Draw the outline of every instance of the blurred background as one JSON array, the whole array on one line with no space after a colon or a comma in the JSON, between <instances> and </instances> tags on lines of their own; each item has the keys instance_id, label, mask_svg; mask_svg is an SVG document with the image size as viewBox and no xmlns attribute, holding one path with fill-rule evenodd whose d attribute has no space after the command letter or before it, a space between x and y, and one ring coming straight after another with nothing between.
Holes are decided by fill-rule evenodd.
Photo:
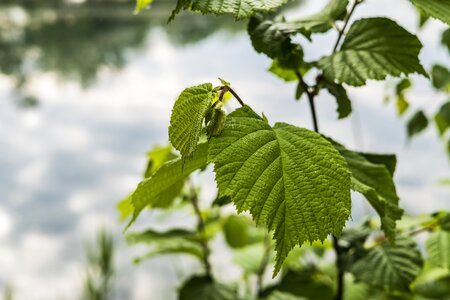
<instances>
[{"instance_id":1,"label":"blurred background","mask_svg":"<svg viewBox=\"0 0 450 300\"><path fill-rule=\"evenodd\" d=\"M122 233L126 223L120 222L116 204L133 190L142 177L146 164L146 152L155 144L165 145L171 108L176 97L184 87L204 82L219 84L217 77L230 81L240 96L258 112L264 112L271 123L281 120L308 128L312 127L306 101L294 102L295 84L286 84L267 72L270 60L254 51L245 30L246 22L235 22L232 18L207 16L185 13L168 25L167 20L176 0L155 1L151 9L133 16L134 0L1 0L0 5L0 292L7 299L82 299L91 288L89 280L111 286L110 299L174 299L179 280L195 262L189 259L165 257L143 262L135 267L132 262L141 249L126 245ZM390 152L398 154L396 181L402 206L411 215L450 208L450 187L438 184L440 180L450 177L447 153L434 127L427 128L427 132L408 143L405 128L406 119L419 107L432 114L449 96L435 91L425 78L412 75L413 87L405 94L411 106L404 116L398 117L393 101L385 102L398 80L371 82L365 87L349 89L354 111L350 118L338 122L334 100L327 94L321 95L317 104L321 131L355 150ZM419 15L407 0L368 0L358 10L355 18L367 16L389 16L413 33L418 34L424 46L419 58L428 71L434 63L450 65L449 52L440 43L445 25L430 19L419 29ZM173 216L156 211L143 214L133 228L155 227L194 221L192 216ZM336 33L330 32L309 42L299 38L305 47L305 59L314 59L331 52ZM217 250L211 259L224 278L238 276L219 240L214 246ZM327 1L292 1L286 16L302 16L318 11ZM215 196L215 184L209 171L194 179L204 184L200 200L208 201ZM371 212L355 194L354 201L353 222ZM101 264L102 259L111 264L99 271L88 271ZM92 279L91 273L100 273L101 280Z\"/></svg>"}]
</instances>

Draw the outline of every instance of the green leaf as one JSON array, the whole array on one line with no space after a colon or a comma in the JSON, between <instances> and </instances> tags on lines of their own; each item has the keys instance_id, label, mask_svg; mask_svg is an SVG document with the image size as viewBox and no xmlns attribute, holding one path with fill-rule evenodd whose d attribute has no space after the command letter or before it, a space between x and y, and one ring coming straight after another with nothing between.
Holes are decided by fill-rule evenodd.
<instances>
[{"instance_id":1,"label":"green leaf","mask_svg":"<svg viewBox=\"0 0 450 300\"><path fill-rule=\"evenodd\" d=\"M277 255L274 276L278 273L284 260L289 252L294 246L317 240L323 241L331 233L339 235L350 213L350 175L344 160L328 141L316 133L284 123L277 123L272 127L246 105L228 115L226 123L221 135L210 142L209 156L214 165L216 179L221 196L230 196L238 211L250 211L256 224L265 224L269 229L274 231Z\"/></svg>"},{"instance_id":2,"label":"green leaf","mask_svg":"<svg viewBox=\"0 0 450 300\"><path fill-rule=\"evenodd\" d=\"M348 0L330 0L324 8L319 12L310 16L301 19L292 23L292 27L297 27L299 32L303 31L309 34L314 33L325 32L332 28L335 22L344 18L346 14L346 9L349 2Z\"/></svg>"},{"instance_id":3,"label":"green leaf","mask_svg":"<svg viewBox=\"0 0 450 300\"><path fill-rule=\"evenodd\" d=\"M439 89L445 92L450 92L450 72L445 66L439 65L434 65L431 72L432 82L433 86L437 89Z\"/></svg>"},{"instance_id":4,"label":"green leaf","mask_svg":"<svg viewBox=\"0 0 450 300\"><path fill-rule=\"evenodd\" d=\"M275 290L266 297L263 298L263 300L307 300L307 298L299 297L296 296L292 294Z\"/></svg>"},{"instance_id":5,"label":"green leaf","mask_svg":"<svg viewBox=\"0 0 450 300\"><path fill-rule=\"evenodd\" d=\"M157 256L170 255L174 255L179 254L192 256L201 260L203 259L204 255L203 249L199 243L192 241L184 239L171 239L167 240L163 240L155 243L151 250L144 255L133 259L134 263L138 264L145 260L153 258Z\"/></svg>"},{"instance_id":6,"label":"green leaf","mask_svg":"<svg viewBox=\"0 0 450 300\"><path fill-rule=\"evenodd\" d=\"M168 146L156 146L151 150L147 153L148 160L147 167L144 173L144 178L147 178L153 175L156 171L158 169L165 163L173 159L177 158L177 154L176 156L172 151L172 149L173 149L171 145L166 145Z\"/></svg>"},{"instance_id":7,"label":"green leaf","mask_svg":"<svg viewBox=\"0 0 450 300\"><path fill-rule=\"evenodd\" d=\"M140 263L142 260L154 257L154 256L174 254L184 254L191 255L200 259L203 259L203 250L198 240L198 238L195 232L182 229L171 229L171 230L163 232L151 230L135 233L131 233L126 235L127 242L131 244L144 243L151 246L151 250L145 255L134 259L134 263Z\"/></svg>"},{"instance_id":8,"label":"green leaf","mask_svg":"<svg viewBox=\"0 0 450 300\"><path fill-rule=\"evenodd\" d=\"M196 148L202 132L202 125L208 110L210 108L215 92L211 83L207 83L185 89L179 96L174 105L172 112L169 129L169 139L176 150L179 150L183 158L190 157Z\"/></svg>"},{"instance_id":9,"label":"green leaf","mask_svg":"<svg viewBox=\"0 0 450 300\"><path fill-rule=\"evenodd\" d=\"M408 137L410 138L415 135L421 132L428 127L428 119L424 113L422 112L424 111L419 110L414 114L408 122L407 125L407 129Z\"/></svg>"},{"instance_id":10,"label":"green leaf","mask_svg":"<svg viewBox=\"0 0 450 300\"><path fill-rule=\"evenodd\" d=\"M450 270L450 232L444 231L436 231L427 239L425 244L428 256L428 261L427 259L428 264L432 267L445 268Z\"/></svg>"},{"instance_id":11,"label":"green leaf","mask_svg":"<svg viewBox=\"0 0 450 300\"><path fill-rule=\"evenodd\" d=\"M337 110L338 114L338 118L341 119L346 118L352 112L352 108L350 99L348 98L346 90L344 89L342 85L333 83L334 82L326 82L325 86L329 93L334 96L336 100L338 105Z\"/></svg>"},{"instance_id":12,"label":"green leaf","mask_svg":"<svg viewBox=\"0 0 450 300\"><path fill-rule=\"evenodd\" d=\"M447 295L450 295L450 274L449 270L445 269L434 268L425 271L424 273L420 275L412 285L412 290L416 293L422 296L433 299L448 299Z\"/></svg>"},{"instance_id":13,"label":"green leaf","mask_svg":"<svg viewBox=\"0 0 450 300\"><path fill-rule=\"evenodd\" d=\"M278 64L282 67L290 69L297 70L301 67L303 59L303 50L300 45L292 43L289 30L286 29L286 24L283 19L274 19L264 16L255 16L250 19L248 26L248 32L254 48L259 53L263 53L273 59L278 59Z\"/></svg>"},{"instance_id":14,"label":"green leaf","mask_svg":"<svg viewBox=\"0 0 450 300\"><path fill-rule=\"evenodd\" d=\"M131 195L128 196L117 203L117 208L119 212L120 216L119 215L119 220L122 221L126 220L129 216L133 214L134 210L134 208L132 204Z\"/></svg>"},{"instance_id":15,"label":"green leaf","mask_svg":"<svg viewBox=\"0 0 450 300\"><path fill-rule=\"evenodd\" d=\"M230 247L235 248L239 248L243 247L247 245L249 236L248 235L248 229L249 223L247 222L245 217L240 216L230 215L226 220L224 224L224 231L225 239Z\"/></svg>"},{"instance_id":16,"label":"green leaf","mask_svg":"<svg viewBox=\"0 0 450 300\"><path fill-rule=\"evenodd\" d=\"M391 242L395 242L395 235L396 221L401 218L403 211L398 205L399 201L396 191L392 176L393 173L392 166L388 169L387 164L392 164L392 155L388 155L383 158L386 163L378 163L382 161L382 155L363 154L351 151L336 143L335 147L345 159L352 175L352 189L364 195L371 205L379 214L381 221L381 225L387 237Z\"/></svg>"},{"instance_id":17,"label":"green leaf","mask_svg":"<svg viewBox=\"0 0 450 300\"><path fill-rule=\"evenodd\" d=\"M435 115L434 119L440 135L442 137L450 126L450 101L443 104L436 115Z\"/></svg>"},{"instance_id":18,"label":"green leaf","mask_svg":"<svg viewBox=\"0 0 450 300\"><path fill-rule=\"evenodd\" d=\"M352 272L357 280L363 281L369 285L385 289L389 291L408 291L410 284L420 272L423 264L421 255L413 239L401 237L397 239L396 247L387 242L384 242L369 251L366 256L356 262L352 269Z\"/></svg>"},{"instance_id":19,"label":"green leaf","mask_svg":"<svg viewBox=\"0 0 450 300\"><path fill-rule=\"evenodd\" d=\"M201 143L191 158L186 161L184 161L180 158L167 162L157 170L153 176L145 179L140 183L134 192L131 197L134 208L133 218L130 222L128 226L132 224L142 210L147 206L164 208L170 206L175 198L179 195L184 185L186 178L193 172L199 169L205 168L208 163L207 159L208 145L205 143Z\"/></svg>"},{"instance_id":20,"label":"green leaf","mask_svg":"<svg viewBox=\"0 0 450 300\"><path fill-rule=\"evenodd\" d=\"M233 254L233 260L245 273L250 274L256 274L260 271L261 263L264 258L264 247L263 243L258 243L254 244L248 245L244 247L234 249Z\"/></svg>"},{"instance_id":21,"label":"green leaf","mask_svg":"<svg viewBox=\"0 0 450 300\"><path fill-rule=\"evenodd\" d=\"M396 95L399 96L401 95L411 87L411 81L407 78L402 78L397 84L395 88L396 90Z\"/></svg>"},{"instance_id":22,"label":"green leaf","mask_svg":"<svg viewBox=\"0 0 450 300\"><path fill-rule=\"evenodd\" d=\"M407 110L409 107L409 103L406 99L403 94L400 94L397 98L396 104L397 112L398 116L402 116Z\"/></svg>"},{"instance_id":23,"label":"green leaf","mask_svg":"<svg viewBox=\"0 0 450 300\"><path fill-rule=\"evenodd\" d=\"M366 153L358 152L358 154L362 156L368 160L369 161L375 164L383 164L388 170L391 175L391 177L393 177L396 167L397 162L396 155L394 154L384 154Z\"/></svg>"},{"instance_id":24,"label":"green leaf","mask_svg":"<svg viewBox=\"0 0 450 300\"><path fill-rule=\"evenodd\" d=\"M368 79L383 80L388 75L396 76L405 75L416 72L427 76L425 71L419 62L418 55L422 46L420 42L416 36L410 33L393 21L386 18L369 18L359 20L354 22L348 32L340 50L332 55L323 58L319 60L318 65L324 72L324 74L329 81L335 81L355 86L360 86L365 84Z\"/></svg>"},{"instance_id":25,"label":"green leaf","mask_svg":"<svg viewBox=\"0 0 450 300\"><path fill-rule=\"evenodd\" d=\"M439 225L440 225L442 230L446 231L450 231L450 213L446 213L441 217L440 217L439 221Z\"/></svg>"},{"instance_id":26,"label":"green leaf","mask_svg":"<svg viewBox=\"0 0 450 300\"><path fill-rule=\"evenodd\" d=\"M450 2L447 0L411 0L414 5L420 10L424 12L428 15L450 25Z\"/></svg>"},{"instance_id":27,"label":"green leaf","mask_svg":"<svg viewBox=\"0 0 450 300\"><path fill-rule=\"evenodd\" d=\"M442 34L442 38L441 41L442 45L444 45L450 52L450 28L446 29Z\"/></svg>"},{"instance_id":28,"label":"green leaf","mask_svg":"<svg viewBox=\"0 0 450 300\"><path fill-rule=\"evenodd\" d=\"M218 136L221 132L223 128L225 122L226 116L224 111L220 108L215 108L211 109L211 116L206 118L208 121L206 128L206 132L209 139L213 137Z\"/></svg>"},{"instance_id":29,"label":"green leaf","mask_svg":"<svg viewBox=\"0 0 450 300\"><path fill-rule=\"evenodd\" d=\"M298 297L304 297L309 299L332 300L334 295L333 282L328 275L318 270L313 266L307 266L305 269L296 271L290 270L286 272L279 283L266 289L263 293L263 296L269 295L275 291L279 291L289 293Z\"/></svg>"},{"instance_id":30,"label":"green leaf","mask_svg":"<svg viewBox=\"0 0 450 300\"><path fill-rule=\"evenodd\" d=\"M152 0L136 0L136 6L134 12L134 14L137 14L142 10L148 6L154 1Z\"/></svg>"},{"instance_id":31,"label":"green leaf","mask_svg":"<svg viewBox=\"0 0 450 300\"><path fill-rule=\"evenodd\" d=\"M236 300L240 297L238 297L236 289L232 287L213 281L212 279L206 276L195 276L186 281L182 286L179 291L179 300Z\"/></svg>"},{"instance_id":32,"label":"green leaf","mask_svg":"<svg viewBox=\"0 0 450 300\"><path fill-rule=\"evenodd\" d=\"M281 79L287 82L298 81L298 78L296 72L297 71L303 76L311 69L311 65L309 64L304 63L298 70L295 70L281 66L279 60L275 59L272 63L268 71L279 77Z\"/></svg>"},{"instance_id":33,"label":"green leaf","mask_svg":"<svg viewBox=\"0 0 450 300\"><path fill-rule=\"evenodd\" d=\"M209 14L222 15L229 14L238 20L248 18L258 13L273 11L277 8L285 4L288 0L178 0L177 5L172 14L169 21L173 20L178 13L182 10L189 10L202 13L203 14Z\"/></svg>"}]
</instances>

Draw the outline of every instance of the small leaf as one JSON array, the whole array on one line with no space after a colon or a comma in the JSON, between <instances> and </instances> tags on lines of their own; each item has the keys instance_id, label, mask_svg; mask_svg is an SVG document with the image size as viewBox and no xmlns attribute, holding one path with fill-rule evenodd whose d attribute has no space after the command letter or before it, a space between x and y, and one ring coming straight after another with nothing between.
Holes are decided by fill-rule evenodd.
<instances>
[{"instance_id":1,"label":"small leaf","mask_svg":"<svg viewBox=\"0 0 450 300\"><path fill-rule=\"evenodd\" d=\"M348 98L346 90L344 89L342 85L333 83L328 81L325 85L325 86L329 93L334 96L336 100L338 105L337 110L338 114L338 118L341 119L346 118L352 112L352 108L350 99Z\"/></svg>"},{"instance_id":2,"label":"small leaf","mask_svg":"<svg viewBox=\"0 0 450 300\"><path fill-rule=\"evenodd\" d=\"M202 13L203 14L211 14L220 15L229 14L238 20L248 18L257 13L269 12L285 4L289 0L269 0L271 1L263 0L178 0L177 5L172 14L169 21L173 20L178 13L182 10L189 10Z\"/></svg>"},{"instance_id":3,"label":"small leaf","mask_svg":"<svg viewBox=\"0 0 450 300\"><path fill-rule=\"evenodd\" d=\"M192 256L201 260L203 259L204 255L203 249L199 243L192 241L184 239L173 239L171 240L167 240L161 241L155 244L153 248L144 255L133 259L134 263L138 264L145 260L153 258L157 256L170 255L174 255L179 254Z\"/></svg>"},{"instance_id":4,"label":"small leaf","mask_svg":"<svg viewBox=\"0 0 450 300\"><path fill-rule=\"evenodd\" d=\"M369 251L366 256L357 261L353 267L352 272L356 279L376 287L383 288L389 291L408 291L410 284L420 272L423 264L421 255L414 240L402 237L397 239L396 247L386 242L382 243Z\"/></svg>"},{"instance_id":5,"label":"small leaf","mask_svg":"<svg viewBox=\"0 0 450 300\"><path fill-rule=\"evenodd\" d=\"M404 78L398 82L395 89L396 89L396 95L398 96L404 94L404 92L408 90L411 86L411 82L408 78Z\"/></svg>"},{"instance_id":6,"label":"small leaf","mask_svg":"<svg viewBox=\"0 0 450 300\"><path fill-rule=\"evenodd\" d=\"M126 237L127 242L131 244L144 243L156 243L160 241L169 240L178 238L179 239L185 239L190 238L193 240L195 236L195 232L183 229L173 229L163 232L152 230L146 230L142 232L135 232L127 234Z\"/></svg>"},{"instance_id":7,"label":"small leaf","mask_svg":"<svg viewBox=\"0 0 450 300\"><path fill-rule=\"evenodd\" d=\"M297 86L295 94L295 99L298 100L299 100L304 93L305 91L304 85L300 82L297 85Z\"/></svg>"},{"instance_id":8,"label":"small leaf","mask_svg":"<svg viewBox=\"0 0 450 300\"><path fill-rule=\"evenodd\" d=\"M136 0L136 6L134 12L134 14L137 14L142 10L150 5L153 1L154 0Z\"/></svg>"},{"instance_id":9,"label":"small leaf","mask_svg":"<svg viewBox=\"0 0 450 300\"><path fill-rule=\"evenodd\" d=\"M399 199L397 195L395 185L392 177L393 171L391 166L391 171L387 166L388 164L392 165L392 155L386 155L384 158L380 155L366 154L354 152L346 149L338 143L333 144L345 159L352 175L352 189L364 195L374 209L376 210L380 217L382 227L388 239L393 243L395 242L395 235L396 221L401 218L403 211L399 206Z\"/></svg>"},{"instance_id":10,"label":"small leaf","mask_svg":"<svg viewBox=\"0 0 450 300\"><path fill-rule=\"evenodd\" d=\"M450 270L450 232L444 231L436 231L427 239L425 244L428 256L428 261L427 259L428 264L432 267L440 268L444 268Z\"/></svg>"},{"instance_id":11,"label":"small leaf","mask_svg":"<svg viewBox=\"0 0 450 300\"><path fill-rule=\"evenodd\" d=\"M249 224L246 222L245 217L232 215L227 218L224 224L224 231L225 239L230 247L235 248L239 248L243 247L248 244L248 238L249 240L248 232L248 228Z\"/></svg>"},{"instance_id":12,"label":"small leaf","mask_svg":"<svg viewBox=\"0 0 450 300\"><path fill-rule=\"evenodd\" d=\"M206 127L206 131L208 138L209 139L213 137L218 136L221 132L225 123L226 116L224 111L220 108L213 108L212 110L210 119Z\"/></svg>"},{"instance_id":13,"label":"small leaf","mask_svg":"<svg viewBox=\"0 0 450 300\"><path fill-rule=\"evenodd\" d=\"M196 148L202 132L202 125L208 110L210 108L215 92L213 89L212 84L207 83L185 89L179 96L174 105L172 112L169 129L169 139L176 150L179 150L183 158L190 157Z\"/></svg>"},{"instance_id":14,"label":"small leaf","mask_svg":"<svg viewBox=\"0 0 450 300\"><path fill-rule=\"evenodd\" d=\"M432 69L431 78L432 76L432 83L435 88L443 91L449 93L450 91L450 71L445 67L441 65L434 65Z\"/></svg>"},{"instance_id":15,"label":"small leaf","mask_svg":"<svg viewBox=\"0 0 450 300\"><path fill-rule=\"evenodd\" d=\"M147 206L164 208L170 206L175 198L180 194L186 179L191 173L199 169L205 168L207 164L207 157L208 145L205 143L201 143L198 147L191 159L184 162L181 158L178 158L167 162L157 170L153 176L145 179L140 183L134 192L131 197L134 208L133 218L128 225L129 226L133 223L141 211Z\"/></svg>"},{"instance_id":16,"label":"small leaf","mask_svg":"<svg viewBox=\"0 0 450 300\"><path fill-rule=\"evenodd\" d=\"M185 282L179 291L179 300L238 300L237 290L234 288L214 281L207 276L194 276Z\"/></svg>"},{"instance_id":17,"label":"small leaf","mask_svg":"<svg viewBox=\"0 0 450 300\"><path fill-rule=\"evenodd\" d=\"M450 126L450 101L443 104L436 115L435 115L434 119L440 135L442 137Z\"/></svg>"},{"instance_id":18,"label":"small leaf","mask_svg":"<svg viewBox=\"0 0 450 300\"><path fill-rule=\"evenodd\" d=\"M406 99L403 94L402 94L398 96L397 99L396 103L397 111L398 116L402 116L407 110L409 107L409 103Z\"/></svg>"},{"instance_id":19,"label":"small leaf","mask_svg":"<svg viewBox=\"0 0 450 300\"><path fill-rule=\"evenodd\" d=\"M298 76L297 78L296 71L297 71L303 76L311 69L310 65L305 63L297 70L295 70L281 66L279 60L275 59L272 63L268 71L279 77L281 79L287 82L298 81Z\"/></svg>"},{"instance_id":20,"label":"small leaf","mask_svg":"<svg viewBox=\"0 0 450 300\"><path fill-rule=\"evenodd\" d=\"M265 224L269 229L274 231L277 255L274 276L278 273L284 260L289 252L294 246L317 240L323 241L331 233L339 235L350 213L350 175L344 160L328 141L315 132L283 123L277 123L273 128L248 107L244 106L227 116L227 120L221 135L211 140L209 156L214 165L220 196L230 196L238 211L250 211L256 224Z\"/></svg>"},{"instance_id":21,"label":"small leaf","mask_svg":"<svg viewBox=\"0 0 450 300\"><path fill-rule=\"evenodd\" d=\"M418 55L422 46L420 42L416 36L410 33L393 21L386 18L369 18L359 20L354 22L348 32L340 50L332 55L323 58L319 60L318 65L324 72L324 74L329 81L335 81L355 86L361 86L365 84L368 79L383 80L389 75L396 76L406 75L415 72L427 76L425 71L419 61Z\"/></svg>"},{"instance_id":22,"label":"small leaf","mask_svg":"<svg viewBox=\"0 0 450 300\"><path fill-rule=\"evenodd\" d=\"M419 9L424 12L428 15L432 17L440 20L450 25L450 2L446 0L411 0L414 5Z\"/></svg>"},{"instance_id":23,"label":"small leaf","mask_svg":"<svg viewBox=\"0 0 450 300\"><path fill-rule=\"evenodd\" d=\"M407 129L408 137L410 138L415 135L421 132L428 127L428 119L424 113L422 112L424 111L419 110L414 114L408 122L407 125Z\"/></svg>"}]
</instances>

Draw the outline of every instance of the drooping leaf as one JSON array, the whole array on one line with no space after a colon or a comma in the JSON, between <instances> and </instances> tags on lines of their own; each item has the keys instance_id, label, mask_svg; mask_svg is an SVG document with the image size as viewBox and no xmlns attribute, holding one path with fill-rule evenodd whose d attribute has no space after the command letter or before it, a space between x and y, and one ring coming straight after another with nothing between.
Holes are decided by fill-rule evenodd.
<instances>
[{"instance_id":1,"label":"drooping leaf","mask_svg":"<svg viewBox=\"0 0 450 300\"><path fill-rule=\"evenodd\" d=\"M307 34L314 33L325 32L332 28L335 22L344 18L346 14L346 10L349 0L330 0L327 4L321 11L317 13L301 19L292 23L292 27L296 27L299 32L306 32Z\"/></svg>"},{"instance_id":2,"label":"drooping leaf","mask_svg":"<svg viewBox=\"0 0 450 300\"><path fill-rule=\"evenodd\" d=\"M221 135L210 142L209 156L214 165L219 192L223 196L230 196L238 211L250 211L256 224L265 224L269 229L274 231L277 255L274 275L278 273L284 260L291 249L308 241L323 240L331 233L339 235L350 213L350 176L344 160L328 141L316 133L284 123L277 123L272 127L246 105L228 115L226 123Z\"/></svg>"},{"instance_id":3,"label":"drooping leaf","mask_svg":"<svg viewBox=\"0 0 450 300\"><path fill-rule=\"evenodd\" d=\"M417 37L407 31L392 20L385 18L369 18L359 20L354 22L348 32L340 50L332 55L320 59L318 63L319 67L323 70L324 74L329 81L335 81L355 86L360 86L365 84L368 79L383 80L389 75L396 76L405 75L416 72L427 76L425 71L419 62L418 55L422 46Z\"/></svg>"},{"instance_id":4,"label":"drooping leaf","mask_svg":"<svg viewBox=\"0 0 450 300\"><path fill-rule=\"evenodd\" d=\"M423 264L421 255L414 240L402 237L397 239L396 247L386 241L372 249L362 258L353 265L352 272L357 280L362 281L371 286L382 288L389 291L408 291L410 284L420 272Z\"/></svg>"},{"instance_id":5,"label":"drooping leaf","mask_svg":"<svg viewBox=\"0 0 450 300\"><path fill-rule=\"evenodd\" d=\"M338 107L337 105L338 118L341 119L346 118L352 112L352 108L350 99L349 99L346 91L342 85L334 83L335 82L326 82L325 86L329 93L334 96L337 102Z\"/></svg>"},{"instance_id":6,"label":"drooping leaf","mask_svg":"<svg viewBox=\"0 0 450 300\"><path fill-rule=\"evenodd\" d=\"M194 276L185 282L179 291L179 300L237 300L239 299L237 291L234 287L228 286L214 281L210 278L206 276Z\"/></svg>"},{"instance_id":7,"label":"drooping leaf","mask_svg":"<svg viewBox=\"0 0 450 300\"><path fill-rule=\"evenodd\" d=\"M167 162L156 171L154 175L143 180L138 186L131 197L134 208L133 218L129 225L134 222L134 221L142 210L147 206L156 207L167 207L171 205L173 201L180 193L184 185L186 179L193 171L200 169L205 168L207 164L207 159L208 145L205 143L201 143L190 159L184 161L180 158L175 159Z\"/></svg>"},{"instance_id":8,"label":"drooping leaf","mask_svg":"<svg viewBox=\"0 0 450 300\"><path fill-rule=\"evenodd\" d=\"M177 156L172 151L173 149L171 145L166 145L168 146L156 146L147 153L148 160L147 167L144 173L144 178L147 178L153 175L156 171L158 169L166 162L176 158Z\"/></svg>"},{"instance_id":9,"label":"drooping leaf","mask_svg":"<svg viewBox=\"0 0 450 300\"><path fill-rule=\"evenodd\" d=\"M445 268L450 270L450 232L444 231L436 231L427 239L425 244L428 256L428 261L427 259L428 264L432 267L439 268Z\"/></svg>"},{"instance_id":10,"label":"drooping leaf","mask_svg":"<svg viewBox=\"0 0 450 300\"><path fill-rule=\"evenodd\" d=\"M301 67L303 59L303 50L300 45L293 43L291 39L291 35L289 29L286 28L286 24L283 19L275 19L265 16L255 16L250 19L248 26L248 32L254 48L259 53L264 53L269 57L277 60L279 66L289 69L297 70Z\"/></svg>"},{"instance_id":11,"label":"drooping leaf","mask_svg":"<svg viewBox=\"0 0 450 300\"><path fill-rule=\"evenodd\" d=\"M439 89L445 92L450 92L450 72L445 66L439 65L434 65L432 69L431 78L432 76L432 82L433 86L437 89Z\"/></svg>"},{"instance_id":12,"label":"drooping leaf","mask_svg":"<svg viewBox=\"0 0 450 300\"><path fill-rule=\"evenodd\" d=\"M207 112L210 107L213 100L214 94L213 86L209 83L199 85L185 89L179 96L174 105L172 112L169 129L169 139L176 150L179 150L183 158L189 158L195 150L199 141L202 131L202 126Z\"/></svg>"},{"instance_id":13,"label":"drooping leaf","mask_svg":"<svg viewBox=\"0 0 450 300\"><path fill-rule=\"evenodd\" d=\"M390 242L395 242L395 235L396 221L401 218L403 211L399 206L399 199L397 195L395 185L392 176L393 171L388 168L386 164L392 164L392 155L387 155L384 159L386 163L380 163L382 155L371 156L371 154L362 154L348 150L336 143L334 145L336 148L346 160L347 164L352 175L352 189L364 195L365 197L380 216L382 228ZM369 158L375 158L371 161Z\"/></svg>"},{"instance_id":14,"label":"drooping leaf","mask_svg":"<svg viewBox=\"0 0 450 300\"><path fill-rule=\"evenodd\" d=\"M410 138L415 135L421 132L428 127L428 119L422 110L419 110L411 117L407 124L407 129L408 137Z\"/></svg>"},{"instance_id":15,"label":"drooping leaf","mask_svg":"<svg viewBox=\"0 0 450 300\"><path fill-rule=\"evenodd\" d=\"M447 295L450 295L450 274L449 270L445 269L436 268L432 268L424 271L424 273L420 275L412 285L412 290L416 293L424 297L434 299L448 299Z\"/></svg>"},{"instance_id":16,"label":"drooping leaf","mask_svg":"<svg viewBox=\"0 0 450 300\"><path fill-rule=\"evenodd\" d=\"M209 14L222 15L229 14L238 20L248 18L257 13L269 12L285 4L289 0L178 0L177 5L172 14L169 21L174 19L176 15L182 10L189 10L202 13L203 14Z\"/></svg>"},{"instance_id":17,"label":"drooping leaf","mask_svg":"<svg viewBox=\"0 0 450 300\"><path fill-rule=\"evenodd\" d=\"M435 116L434 119L439 133L442 137L450 126L450 102L445 102L441 107Z\"/></svg>"},{"instance_id":18,"label":"drooping leaf","mask_svg":"<svg viewBox=\"0 0 450 300\"><path fill-rule=\"evenodd\" d=\"M136 14L137 14L142 10L150 5L153 1L154 0L136 0L136 6L134 12Z\"/></svg>"},{"instance_id":19,"label":"drooping leaf","mask_svg":"<svg viewBox=\"0 0 450 300\"><path fill-rule=\"evenodd\" d=\"M419 9L424 12L428 15L432 17L440 20L450 25L450 2L447 0L411 0L414 5Z\"/></svg>"}]
</instances>

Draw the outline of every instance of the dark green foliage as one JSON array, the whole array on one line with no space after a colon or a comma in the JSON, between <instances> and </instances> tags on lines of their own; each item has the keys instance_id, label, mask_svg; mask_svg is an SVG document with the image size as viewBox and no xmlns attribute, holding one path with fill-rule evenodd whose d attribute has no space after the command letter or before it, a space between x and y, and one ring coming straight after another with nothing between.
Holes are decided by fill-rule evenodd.
<instances>
[{"instance_id":1,"label":"dark green foliage","mask_svg":"<svg viewBox=\"0 0 450 300\"><path fill-rule=\"evenodd\" d=\"M428 125L428 119L424 113L423 111L419 110L411 117L407 124L407 129L408 137L410 138L426 129Z\"/></svg>"}]
</instances>

